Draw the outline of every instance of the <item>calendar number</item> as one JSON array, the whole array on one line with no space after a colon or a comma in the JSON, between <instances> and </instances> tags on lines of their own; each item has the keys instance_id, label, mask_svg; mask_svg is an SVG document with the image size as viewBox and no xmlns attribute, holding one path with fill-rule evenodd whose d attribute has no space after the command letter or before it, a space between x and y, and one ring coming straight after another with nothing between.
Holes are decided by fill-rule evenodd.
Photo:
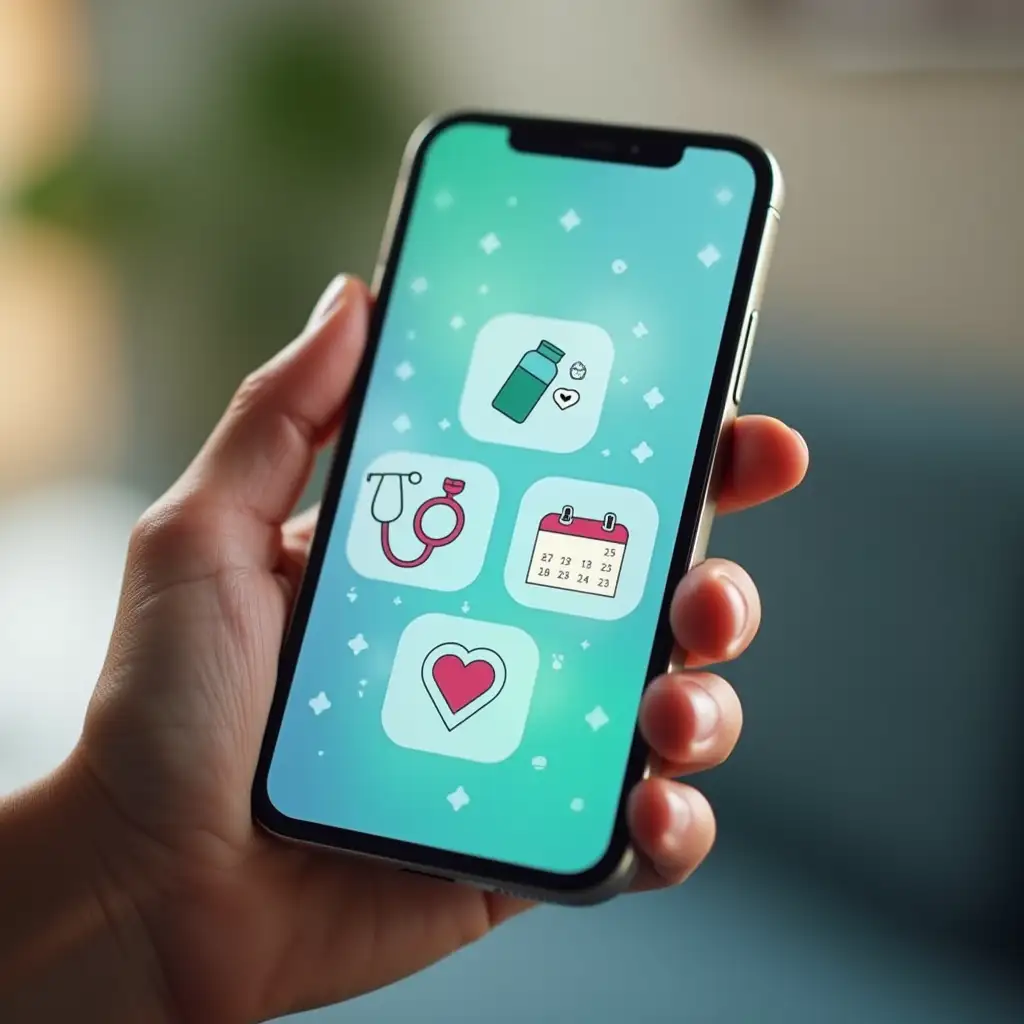
<instances>
[{"instance_id":1,"label":"calendar number","mask_svg":"<svg viewBox=\"0 0 1024 1024\"><path fill-rule=\"evenodd\" d=\"M551 562L555 556L550 552L543 552L540 556L539 561L543 563Z\"/></svg>"}]
</instances>

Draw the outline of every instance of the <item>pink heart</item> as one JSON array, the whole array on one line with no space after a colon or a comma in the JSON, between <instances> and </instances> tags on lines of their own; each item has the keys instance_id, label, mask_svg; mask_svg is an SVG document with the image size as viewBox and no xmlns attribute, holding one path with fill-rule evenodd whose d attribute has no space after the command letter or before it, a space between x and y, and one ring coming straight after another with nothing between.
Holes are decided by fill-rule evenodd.
<instances>
[{"instance_id":1,"label":"pink heart","mask_svg":"<svg viewBox=\"0 0 1024 1024\"><path fill-rule=\"evenodd\" d=\"M489 690L495 681L495 670L487 661L476 660L466 664L455 654L446 654L437 659L432 668L432 677L451 712L455 714Z\"/></svg>"}]
</instances>

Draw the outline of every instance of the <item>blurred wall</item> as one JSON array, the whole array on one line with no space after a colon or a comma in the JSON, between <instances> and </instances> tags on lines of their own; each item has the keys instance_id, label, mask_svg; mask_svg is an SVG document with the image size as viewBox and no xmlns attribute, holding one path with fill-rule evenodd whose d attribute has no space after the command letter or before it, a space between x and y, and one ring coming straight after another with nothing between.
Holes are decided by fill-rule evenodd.
<instances>
[{"instance_id":1,"label":"blurred wall","mask_svg":"<svg viewBox=\"0 0 1024 1024\"><path fill-rule=\"evenodd\" d=\"M825 67L812 52L764 32L765 23L740 16L737 4L651 0L630 4L607 0L450 0L412 5L392 0L371 5L398 35L410 61L430 72L436 84L432 101L437 106L482 105L743 133L771 147L782 164L790 192L767 297L768 318L798 330L773 342L793 358L859 365L880 372L941 379L974 389L1005 388L1024 371L1018 289L1024 262L1024 205L1018 197L1024 169L1024 74L978 72L849 74Z\"/></svg>"}]
</instances>

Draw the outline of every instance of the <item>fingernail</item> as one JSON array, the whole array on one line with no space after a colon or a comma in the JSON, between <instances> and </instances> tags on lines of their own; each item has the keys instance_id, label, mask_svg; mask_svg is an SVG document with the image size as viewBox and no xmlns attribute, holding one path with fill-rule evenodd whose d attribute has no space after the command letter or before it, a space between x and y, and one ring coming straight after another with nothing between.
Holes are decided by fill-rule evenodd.
<instances>
[{"instance_id":1,"label":"fingernail","mask_svg":"<svg viewBox=\"0 0 1024 1024\"><path fill-rule=\"evenodd\" d=\"M664 853L671 859L685 847L687 833L692 817L692 811L688 801L682 790L674 786L667 790L667 802L669 807L670 819L662 843Z\"/></svg>"},{"instance_id":2,"label":"fingernail","mask_svg":"<svg viewBox=\"0 0 1024 1024\"><path fill-rule=\"evenodd\" d=\"M733 638L727 648L727 653L730 653L741 644L745 635L750 613L746 597L741 589L730 576L725 573L715 573L722 586L723 591L731 607L734 618L734 631Z\"/></svg>"},{"instance_id":3,"label":"fingernail","mask_svg":"<svg viewBox=\"0 0 1024 1024\"><path fill-rule=\"evenodd\" d=\"M698 684L694 683L691 689L690 699L694 717L694 727L693 742L699 744L712 738L717 728L720 717L720 710L714 698L702 687Z\"/></svg>"},{"instance_id":4,"label":"fingernail","mask_svg":"<svg viewBox=\"0 0 1024 1024\"><path fill-rule=\"evenodd\" d=\"M794 428L790 427L791 432L794 434L804 448L805 454L809 455L809 447L805 438L799 431Z\"/></svg>"},{"instance_id":5,"label":"fingernail","mask_svg":"<svg viewBox=\"0 0 1024 1024\"><path fill-rule=\"evenodd\" d=\"M305 330L307 332L320 326L335 312L347 281L347 276L342 273L333 278L317 302L307 322Z\"/></svg>"}]
</instances>

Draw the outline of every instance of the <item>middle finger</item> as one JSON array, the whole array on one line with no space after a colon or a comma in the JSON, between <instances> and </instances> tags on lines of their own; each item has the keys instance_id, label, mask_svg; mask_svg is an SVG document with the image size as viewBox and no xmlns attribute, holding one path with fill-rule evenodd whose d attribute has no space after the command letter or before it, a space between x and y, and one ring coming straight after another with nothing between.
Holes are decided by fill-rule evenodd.
<instances>
[{"instance_id":1,"label":"middle finger","mask_svg":"<svg viewBox=\"0 0 1024 1024\"><path fill-rule=\"evenodd\" d=\"M733 659L745 650L755 635L760 624L761 606L757 589L749 574L736 563L718 558L711 558L691 569L677 587L671 606L670 619L677 648L672 660L672 668L691 668Z\"/></svg>"},{"instance_id":2,"label":"middle finger","mask_svg":"<svg viewBox=\"0 0 1024 1024\"><path fill-rule=\"evenodd\" d=\"M657 774L673 778L703 770L720 764L733 752L742 727L742 708L737 694L725 680L709 672L689 671L660 677L647 688L642 701L639 718L640 729L652 753L651 765Z\"/></svg>"}]
</instances>

